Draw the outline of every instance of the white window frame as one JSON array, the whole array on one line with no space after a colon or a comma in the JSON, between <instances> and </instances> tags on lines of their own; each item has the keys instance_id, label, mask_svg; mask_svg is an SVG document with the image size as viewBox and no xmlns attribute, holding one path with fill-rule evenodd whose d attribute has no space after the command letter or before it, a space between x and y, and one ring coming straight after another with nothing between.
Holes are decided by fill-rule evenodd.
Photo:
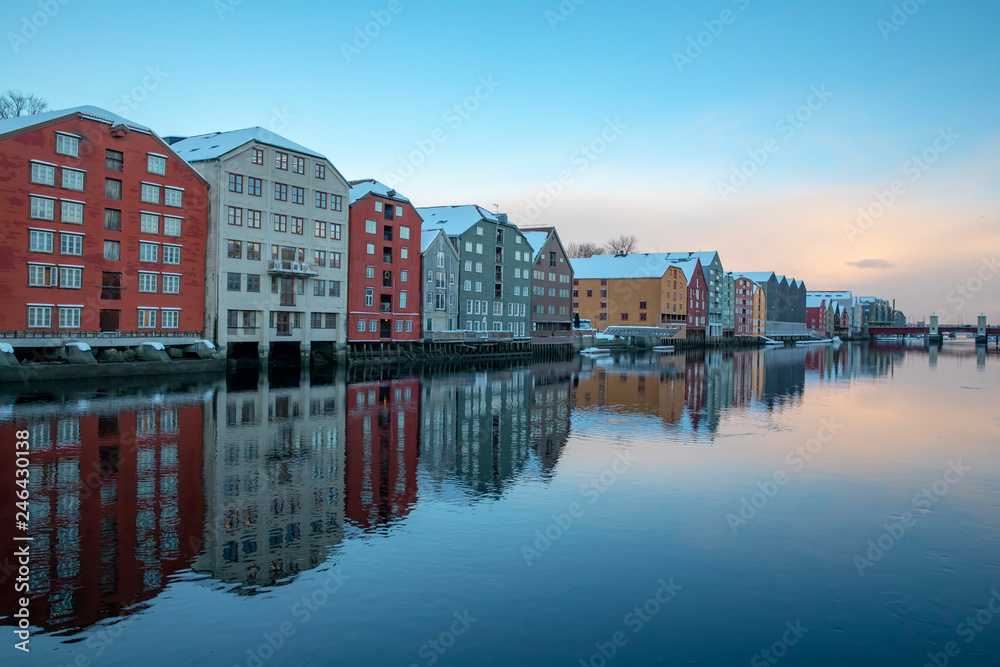
<instances>
[{"instance_id":1,"label":"white window frame","mask_svg":"<svg viewBox=\"0 0 1000 667\"><path fill-rule=\"evenodd\" d=\"M45 185L54 187L56 183L56 166L51 164L35 161L31 161L31 169L30 182L33 184Z\"/></svg>"},{"instance_id":2,"label":"white window frame","mask_svg":"<svg viewBox=\"0 0 1000 667\"><path fill-rule=\"evenodd\" d=\"M143 293L157 293L158 281L158 274L149 272L140 272L138 274L138 292Z\"/></svg>"},{"instance_id":3,"label":"white window frame","mask_svg":"<svg viewBox=\"0 0 1000 667\"><path fill-rule=\"evenodd\" d=\"M160 204L160 192L161 188L159 185L147 183L142 183L141 186L140 197L140 201L147 203ZM151 198L154 194L156 198Z\"/></svg>"},{"instance_id":4,"label":"white window frame","mask_svg":"<svg viewBox=\"0 0 1000 667\"><path fill-rule=\"evenodd\" d=\"M164 206L180 208L183 206L183 188L167 187L164 190Z\"/></svg>"},{"instance_id":5,"label":"white window frame","mask_svg":"<svg viewBox=\"0 0 1000 667\"><path fill-rule=\"evenodd\" d=\"M52 306L38 306L28 305L28 317L27 324L29 328L51 328L51 318Z\"/></svg>"},{"instance_id":6,"label":"white window frame","mask_svg":"<svg viewBox=\"0 0 1000 667\"><path fill-rule=\"evenodd\" d=\"M59 266L59 286L64 289L82 289L82 273L83 269L79 267Z\"/></svg>"},{"instance_id":7,"label":"white window frame","mask_svg":"<svg viewBox=\"0 0 1000 667\"><path fill-rule=\"evenodd\" d=\"M156 329L157 313L157 309L153 308L138 308L137 311L138 315L137 324L137 328L142 329ZM147 315L144 317L144 313Z\"/></svg>"},{"instance_id":8,"label":"white window frame","mask_svg":"<svg viewBox=\"0 0 1000 667\"><path fill-rule=\"evenodd\" d=\"M181 246L171 245L165 245L163 247L163 263L171 265L180 265L181 261Z\"/></svg>"},{"instance_id":9,"label":"white window frame","mask_svg":"<svg viewBox=\"0 0 1000 667\"><path fill-rule=\"evenodd\" d=\"M406 226L399 226L399 238L402 240L410 240L410 227ZM397 207L397 216L402 216L401 207Z\"/></svg>"},{"instance_id":10,"label":"white window frame","mask_svg":"<svg viewBox=\"0 0 1000 667\"><path fill-rule=\"evenodd\" d=\"M161 288L163 294L180 294L180 280L181 276L176 274L162 274L162 283Z\"/></svg>"},{"instance_id":11,"label":"white window frame","mask_svg":"<svg viewBox=\"0 0 1000 667\"><path fill-rule=\"evenodd\" d=\"M55 199L53 198L30 195L30 211L29 215L31 218L45 220L54 220L55 216Z\"/></svg>"},{"instance_id":12,"label":"white window frame","mask_svg":"<svg viewBox=\"0 0 1000 667\"><path fill-rule=\"evenodd\" d=\"M180 309L169 308L171 309L161 309L161 329L175 329L179 328L179 323Z\"/></svg>"},{"instance_id":13,"label":"white window frame","mask_svg":"<svg viewBox=\"0 0 1000 667\"><path fill-rule=\"evenodd\" d=\"M167 157L158 154L148 153L147 156L147 172L150 173L160 175L165 175L166 171ZM160 167L155 169L154 166Z\"/></svg>"},{"instance_id":14,"label":"white window frame","mask_svg":"<svg viewBox=\"0 0 1000 667\"><path fill-rule=\"evenodd\" d=\"M164 216L163 229L163 236L181 237L182 233L182 218L174 216Z\"/></svg>"},{"instance_id":15,"label":"white window frame","mask_svg":"<svg viewBox=\"0 0 1000 667\"><path fill-rule=\"evenodd\" d=\"M84 203L70 200L60 200L60 222L68 224L83 224L84 220Z\"/></svg>"},{"instance_id":16,"label":"white window frame","mask_svg":"<svg viewBox=\"0 0 1000 667\"><path fill-rule=\"evenodd\" d=\"M157 214L144 212L140 212L140 233L158 235L160 228L160 216Z\"/></svg>"},{"instance_id":17,"label":"white window frame","mask_svg":"<svg viewBox=\"0 0 1000 667\"><path fill-rule=\"evenodd\" d=\"M76 191L83 191L85 186L85 171L83 170L62 167L62 171L61 188ZM78 183L79 187L75 187Z\"/></svg>"},{"instance_id":18,"label":"white window frame","mask_svg":"<svg viewBox=\"0 0 1000 667\"><path fill-rule=\"evenodd\" d=\"M366 219L365 223L366 227L365 232L371 234L377 234L377 222L373 219Z\"/></svg>"},{"instance_id":19,"label":"white window frame","mask_svg":"<svg viewBox=\"0 0 1000 667\"><path fill-rule=\"evenodd\" d=\"M81 320L82 306L60 306L58 314L58 328L80 329L81 325Z\"/></svg>"},{"instance_id":20,"label":"white window frame","mask_svg":"<svg viewBox=\"0 0 1000 667\"><path fill-rule=\"evenodd\" d=\"M60 233L60 255L82 256L83 235L76 234Z\"/></svg>"},{"instance_id":21,"label":"white window frame","mask_svg":"<svg viewBox=\"0 0 1000 667\"><path fill-rule=\"evenodd\" d=\"M139 262L159 263L159 245L154 243L139 242Z\"/></svg>"},{"instance_id":22,"label":"white window frame","mask_svg":"<svg viewBox=\"0 0 1000 667\"><path fill-rule=\"evenodd\" d=\"M54 232L46 230L37 230L33 229L29 231L29 250L32 252L54 253ZM41 243L36 243L36 241L41 241Z\"/></svg>"},{"instance_id":23,"label":"white window frame","mask_svg":"<svg viewBox=\"0 0 1000 667\"><path fill-rule=\"evenodd\" d=\"M66 155L73 157L79 157L79 136L67 133L57 132L56 133L56 144L55 151L57 154Z\"/></svg>"}]
</instances>

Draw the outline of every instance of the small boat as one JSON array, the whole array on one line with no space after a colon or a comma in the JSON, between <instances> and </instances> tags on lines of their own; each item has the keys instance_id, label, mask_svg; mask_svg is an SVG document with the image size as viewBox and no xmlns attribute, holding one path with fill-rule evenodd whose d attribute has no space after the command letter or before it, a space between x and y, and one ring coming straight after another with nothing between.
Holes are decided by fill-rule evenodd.
<instances>
[{"instance_id":1,"label":"small boat","mask_svg":"<svg viewBox=\"0 0 1000 667\"><path fill-rule=\"evenodd\" d=\"M833 343L835 339L829 338L823 339L814 339L800 340L795 342L796 345L821 344Z\"/></svg>"},{"instance_id":2,"label":"small boat","mask_svg":"<svg viewBox=\"0 0 1000 667\"><path fill-rule=\"evenodd\" d=\"M784 346L784 342L771 339L767 337L761 337L765 345L772 346Z\"/></svg>"},{"instance_id":3,"label":"small boat","mask_svg":"<svg viewBox=\"0 0 1000 667\"><path fill-rule=\"evenodd\" d=\"M593 347L583 349L579 354L593 357L604 356L608 356L612 353L609 349L605 349Z\"/></svg>"},{"instance_id":4,"label":"small boat","mask_svg":"<svg viewBox=\"0 0 1000 667\"><path fill-rule=\"evenodd\" d=\"M675 348L674 346L666 345L656 346L652 347L652 351L657 352L663 353L667 353L674 352Z\"/></svg>"}]
</instances>

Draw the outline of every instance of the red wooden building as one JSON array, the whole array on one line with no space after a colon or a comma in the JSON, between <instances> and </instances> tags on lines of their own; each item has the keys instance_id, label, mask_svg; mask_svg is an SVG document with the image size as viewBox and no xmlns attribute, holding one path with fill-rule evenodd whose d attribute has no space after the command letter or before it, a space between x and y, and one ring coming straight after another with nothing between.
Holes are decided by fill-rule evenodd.
<instances>
[{"instance_id":1,"label":"red wooden building","mask_svg":"<svg viewBox=\"0 0 1000 667\"><path fill-rule=\"evenodd\" d=\"M347 338L350 343L408 342L421 340L421 218L409 200L387 186L372 179L351 182L348 245L348 319Z\"/></svg>"},{"instance_id":2,"label":"red wooden building","mask_svg":"<svg viewBox=\"0 0 1000 667\"><path fill-rule=\"evenodd\" d=\"M687 281L687 316L686 320L687 330L687 337L704 337L707 326L707 309L708 289L702 265L697 257L670 260L670 263L681 268Z\"/></svg>"},{"instance_id":3,"label":"red wooden building","mask_svg":"<svg viewBox=\"0 0 1000 667\"><path fill-rule=\"evenodd\" d=\"M151 130L96 107L88 106L0 120L0 287L5 307L0 310L0 334L59 339L108 332L134 332L146 336L201 337L204 319L207 182Z\"/></svg>"}]
</instances>

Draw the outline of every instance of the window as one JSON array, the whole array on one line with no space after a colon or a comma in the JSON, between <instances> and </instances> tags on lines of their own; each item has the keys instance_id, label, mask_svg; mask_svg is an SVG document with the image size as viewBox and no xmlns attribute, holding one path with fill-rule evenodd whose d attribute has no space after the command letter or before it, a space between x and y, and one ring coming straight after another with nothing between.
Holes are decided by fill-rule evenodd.
<instances>
[{"instance_id":1,"label":"window","mask_svg":"<svg viewBox=\"0 0 1000 667\"><path fill-rule=\"evenodd\" d=\"M280 214L272 214L273 218L273 227L274 231L287 232L287 216Z\"/></svg>"},{"instance_id":2,"label":"window","mask_svg":"<svg viewBox=\"0 0 1000 667\"><path fill-rule=\"evenodd\" d=\"M262 193L262 179L251 177L247 177L247 194L254 196L260 197Z\"/></svg>"},{"instance_id":3,"label":"window","mask_svg":"<svg viewBox=\"0 0 1000 667\"><path fill-rule=\"evenodd\" d=\"M606 298L607 296L607 289L603 289L601 290L600 291L600 295L602 298Z\"/></svg>"},{"instance_id":4,"label":"window","mask_svg":"<svg viewBox=\"0 0 1000 667\"><path fill-rule=\"evenodd\" d=\"M61 200L61 220L63 223L76 224L82 224L84 207L83 203Z\"/></svg>"},{"instance_id":5,"label":"window","mask_svg":"<svg viewBox=\"0 0 1000 667\"><path fill-rule=\"evenodd\" d=\"M149 243L144 243L140 242L139 247L140 250L139 257L140 262L158 262L158 245Z\"/></svg>"},{"instance_id":6,"label":"window","mask_svg":"<svg viewBox=\"0 0 1000 667\"><path fill-rule=\"evenodd\" d=\"M154 309L146 309L140 308L138 311L138 328L156 328L156 319L157 311Z\"/></svg>"},{"instance_id":7,"label":"window","mask_svg":"<svg viewBox=\"0 0 1000 667\"><path fill-rule=\"evenodd\" d=\"M180 275L162 275L162 292L165 294L179 294L180 290Z\"/></svg>"},{"instance_id":8,"label":"window","mask_svg":"<svg viewBox=\"0 0 1000 667\"><path fill-rule=\"evenodd\" d=\"M103 255L105 260L112 261L120 261L120 241L104 240L104 251Z\"/></svg>"},{"instance_id":9,"label":"window","mask_svg":"<svg viewBox=\"0 0 1000 667\"><path fill-rule=\"evenodd\" d=\"M148 234L159 234L159 216L153 214L141 213L140 216L140 232Z\"/></svg>"},{"instance_id":10,"label":"window","mask_svg":"<svg viewBox=\"0 0 1000 667\"><path fill-rule=\"evenodd\" d=\"M549 266L551 267L555 267L556 265L556 254L554 251L550 251L549 254Z\"/></svg>"},{"instance_id":11,"label":"window","mask_svg":"<svg viewBox=\"0 0 1000 667\"><path fill-rule=\"evenodd\" d=\"M304 218L292 216L291 219L291 233L296 234L302 235L304 228Z\"/></svg>"},{"instance_id":12,"label":"window","mask_svg":"<svg viewBox=\"0 0 1000 667\"><path fill-rule=\"evenodd\" d=\"M639 301L639 309L644 311L647 307L647 302L645 301Z\"/></svg>"},{"instance_id":13,"label":"window","mask_svg":"<svg viewBox=\"0 0 1000 667\"><path fill-rule=\"evenodd\" d=\"M164 192L164 205L171 207L182 207L183 191L179 189L167 187Z\"/></svg>"},{"instance_id":14,"label":"window","mask_svg":"<svg viewBox=\"0 0 1000 667\"><path fill-rule=\"evenodd\" d=\"M259 293L260 291L261 276L257 274L247 274L247 280L246 291L248 292Z\"/></svg>"},{"instance_id":15,"label":"window","mask_svg":"<svg viewBox=\"0 0 1000 667\"><path fill-rule=\"evenodd\" d=\"M244 178L243 175L229 173L228 177L229 181L229 192L243 193L243 182Z\"/></svg>"},{"instance_id":16,"label":"window","mask_svg":"<svg viewBox=\"0 0 1000 667\"><path fill-rule=\"evenodd\" d=\"M36 287L52 287L56 286L56 278L57 276L56 267L44 265L29 265L29 286Z\"/></svg>"},{"instance_id":17,"label":"window","mask_svg":"<svg viewBox=\"0 0 1000 667\"><path fill-rule=\"evenodd\" d=\"M331 204L330 209L336 211L342 211L343 197L340 195L331 195Z\"/></svg>"},{"instance_id":18,"label":"window","mask_svg":"<svg viewBox=\"0 0 1000 667\"><path fill-rule=\"evenodd\" d=\"M403 330L403 321L401 320L396 320L396 332L402 332Z\"/></svg>"},{"instance_id":19,"label":"window","mask_svg":"<svg viewBox=\"0 0 1000 667\"><path fill-rule=\"evenodd\" d=\"M291 199L292 203L299 204L304 204L304 190L302 187L292 186L291 189Z\"/></svg>"},{"instance_id":20,"label":"window","mask_svg":"<svg viewBox=\"0 0 1000 667\"><path fill-rule=\"evenodd\" d=\"M167 216L164 219L163 235L168 236L172 236L177 237L181 236L181 218Z\"/></svg>"},{"instance_id":21,"label":"window","mask_svg":"<svg viewBox=\"0 0 1000 667\"><path fill-rule=\"evenodd\" d=\"M318 179L325 179L325 165L317 163L315 166L315 177Z\"/></svg>"},{"instance_id":22,"label":"window","mask_svg":"<svg viewBox=\"0 0 1000 667\"><path fill-rule=\"evenodd\" d=\"M319 267L326 267L326 252L317 250L314 253L314 264Z\"/></svg>"},{"instance_id":23,"label":"window","mask_svg":"<svg viewBox=\"0 0 1000 667\"><path fill-rule=\"evenodd\" d=\"M373 304L373 298L374 292L373 288L365 288L365 306L370 308Z\"/></svg>"},{"instance_id":24,"label":"window","mask_svg":"<svg viewBox=\"0 0 1000 667\"><path fill-rule=\"evenodd\" d=\"M30 196L30 217L38 219L54 220L55 200L46 198Z\"/></svg>"},{"instance_id":25,"label":"window","mask_svg":"<svg viewBox=\"0 0 1000 667\"><path fill-rule=\"evenodd\" d=\"M359 319L357 324L357 328L358 332L365 332L366 328L366 324L365 320Z\"/></svg>"},{"instance_id":26,"label":"window","mask_svg":"<svg viewBox=\"0 0 1000 667\"><path fill-rule=\"evenodd\" d=\"M327 208L327 193L317 191L315 194L315 206L318 208Z\"/></svg>"},{"instance_id":27,"label":"window","mask_svg":"<svg viewBox=\"0 0 1000 667\"><path fill-rule=\"evenodd\" d=\"M330 267L337 269L341 268L341 253L337 252L331 253L331 258Z\"/></svg>"},{"instance_id":28,"label":"window","mask_svg":"<svg viewBox=\"0 0 1000 667\"><path fill-rule=\"evenodd\" d=\"M159 204L160 200L160 186L147 183L142 183L141 188L140 198L142 202Z\"/></svg>"},{"instance_id":29,"label":"window","mask_svg":"<svg viewBox=\"0 0 1000 667\"><path fill-rule=\"evenodd\" d=\"M163 263L167 264L180 265L180 254L181 248L178 246L174 246L164 245L163 250Z\"/></svg>"},{"instance_id":30,"label":"window","mask_svg":"<svg viewBox=\"0 0 1000 667\"><path fill-rule=\"evenodd\" d=\"M483 244L477 242L476 247L476 253L478 254L482 254L483 252Z\"/></svg>"},{"instance_id":31,"label":"window","mask_svg":"<svg viewBox=\"0 0 1000 667\"><path fill-rule=\"evenodd\" d=\"M229 225L242 226L243 222L243 208L235 207L230 206L228 209L228 214L227 219Z\"/></svg>"},{"instance_id":32,"label":"window","mask_svg":"<svg viewBox=\"0 0 1000 667\"><path fill-rule=\"evenodd\" d=\"M366 248L366 253L370 255L374 255L375 253L375 248L374 243L367 243Z\"/></svg>"},{"instance_id":33,"label":"window","mask_svg":"<svg viewBox=\"0 0 1000 667\"><path fill-rule=\"evenodd\" d=\"M122 152L106 149L106 161L105 166L107 170L122 172L123 170L123 154Z\"/></svg>"},{"instance_id":34,"label":"window","mask_svg":"<svg viewBox=\"0 0 1000 667\"><path fill-rule=\"evenodd\" d=\"M72 135L56 132L56 153L76 157L79 155L79 137Z\"/></svg>"},{"instance_id":35,"label":"window","mask_svg":"<svg viewBox=\"0 0 1000 667\"><path fill-rule=\"evenodd\" d=\"M313 280L314 289L313 296L325 296L326 292L326 280Z\"/></svg>"},{"instance_id":36,"label":"window","mask_svg":"<svg viewBox=\"0 0 1000 667\"><path fill-rule=\"evenodd\" d=\"M164 309L162 312L162 321L161 326L165 329L175 329L179 327L179 310L173 309Z\"/></svg>"},{"instance_id":37,"label":"window","mask_svg":"<svg viewBox=\"0 0 1000 667\"><path fill-rule=\"evenodd\" d=\"M305 174L305 159L301 157L296 156L292 156L292 173Z\"/></svg>"},{"instance_id":38,"label":"window","mask_svg":"<svg viewBox=\"0 0 1000 667\"><path fill-rule=\"evenodd\" d=\"M341 297L341 281L329 281L329 296L334 297Z\"/></svg>"},{"instance_id":39,"label":"window","mask_svg":"<svg viewBox=\"0 0 1000 667\"><path fill-rule=\"evenodd\" d=\"M647 319L647 313L640 313L639 316L639 320L642 321L646 321Z\"/></svg>"},{"instance_id":40,"label":"window","mask_svg":"<svg viewBox=\"0 0 1000 667\"><path fill-rule=\"evenodd\" d=\"M238 259L242 259L242 242L239 240L227 240L227 254L228 258Z\"/></svg>"},{"instance_id":41,"label":"window","mask_svg":"<svg viewBox=\"0 0 1000 667\"><path fill-rule=\"evenodd\" d=\"M261 244L258 242L246 242L246 260L261 260Z\"/></svg>"},{"instance_id":42,"label":"window","mask_svg":"<svg viewBox=\"0 0 1000 667\"><path fill-rule=\"evenodd\" d=\"M472 288L472 284L471 280L465 280L463 286L464 290L469 292Z\"/></svg>"},{"instance_id":43,"label":"window","mask_svg":"<svg viewBox=\"0 0 1000 667\"><path fill-rule=\"evenodd\" d=\"M247 220L247 227L259 229L261 227L262 211L248 209L246 218Z\"/></svg>"},{"instance_id":44,"label":"window","mask_svg":"<svg viewBox=\"0 0 1000 667\"><path fill-rule=\"evenodd\" d=\"M82 255L82 245L83 237L84 236L64 233L60 235L60 254L67 255L74 255L78 256Z\"/></svg>"},{"instance_id":45,"label":"window","mask_svg":"<svg viewBox=\"0 0 1000 667\"><path fill-rule=\"evenodd\" d=\"M407 291L404 290L399 292L399 307L402 309L406 308L407 304Z\"/></svg>"},{"instance_id":46,"label":"window","mask_svg":"<svg viewBox=\"0 0 1000 667\"><path fill-rule=\"evenodd\" d=\"M274 196L275 200L283 201L287 201L288 197L288 185L280 183L275 183L275 194Z\"/></svg>"},{"instance_id":47,"label":"window","mask_svg":"<svg viewBox=\"0 0 1000 667\"><path fill-rule=\"evenodd\" d=\"M624 321L628 321L628 313L623 313L625 312L621 313L621 320Z\"/></svg>"},{"instance_id":48,"label":"window","mask_svg":"<svg viewBox=\"0 0 1000 667\"><path fill-rule=\"evenodd\" d=\"M35 162L31 162L31 183L51 186L55 186L55 166ZM64 175L66 171L64 168Z\"/></svg>"},{"instance_id":49,"label":"window","mask_svg":"<svg viewBox=\"0 0 1000 667\"><path fill-rule=\"evenodd\" d=\"M333 240L341 240L341 224L335 223L330 223L330 238Z\"/></svg>"},{"instance_id":50,"label":"window","mask_svg":"<svg viewBox=\"0 0 1000 667\"><path fill-rule=\"evenodd\" d=\"M153 154L147 154L147 172L160 175L165 175L166 171L166 157Z\"/></svg>"},{"instance_id":51,"label":"window","mask_svg":"<svg viewBox=\"0 0 1000 667\"><path fill-rule=\"evenodd\" d=\"M28 306L28 327L35 328L43 328L51 327L51 307Z\"/></svg>"},{"instance_id":52,"label":"window","mask_svg":"<svg viewBox=\"0 0 1000 667\"><path fill-rule=\"evenodd\" d=\"M408 278L408 271L403 269L400 273L400 282L407 282Z\"/></svg>"},{"instance_id":53,"label":"window","mask_svg":"<svg viewBox=\"0 0 1000 667\"><path fill-rule=\"evenodd\" d=\"M122 200L122 181L117 179L106 178L105 193L105 198L113 200Z\"/></svg>"},{"instance_id":54,"label":"window","mask_svg":"<svg viewBox=\"0 0 1000 667\"><path fill-rule=\"evenodd\" d=\"M366 225L365 229L366 233L373 234L377 234L377 225L375 220L371 219L366 219Z\"/></svg>"},{"instance_id":55,"label":"window","mask_svg":"<svg viewBox=\"0 0 1000 667\"><path fill-rule=\"evenodd\" d=\"M84 190L84 178L85 172L83 171L69 169L64 167L62 170L62 187L65 189L80 191Z\"/></svg>"},{"instance_id":56,"label":"window","mask_svg":"<svg viewBox=\"0 0 1000 667\"><path fill-rule=\"evenodd\" d=\"M157 290L158 275L154 273L145 273L139 272L139 287L138 291L141 292L155 293Z\"/></svg>"},{"instance_id":57,"label":"window","mask_svg":"<svg viewBox=\"0 0 1000 667\"><path fill-rule=\"evenodd\" d=\"M264 151L261 149L253 148L251 152L251 160L252 164L260 165L264 165Z\"/></svg>"},{"instance_id":58,"label":"window","mask_svg":"<svg viewBox=\"0 0 1000 667\"><path fill-rule=\"evenodd\" d=\"M105 230L112 231L121 231L121 211L114 209L105 209L105 225L104 223Z\"/></svg>"},{"instance_id":59,"label":"window","mask_svg":"<svg viewBox=\"0 0 1000 667\"><path fill-rule=\"evenodd\" d=\"M240 273L229 272L227 275L227 291L240 291L241 287L242 277Z\"/></svg>"},{"instance_id":60,"label":"window","mask_svg":"<svg viewBox=\"0 0 1000 667\"><path fill-rule=\"evenodd\" d=\"M475 265L475 269L477 273L482 273L483 268L483 264L481 262L477 262Z\"/></svg>"},{"instance_id":61,"label":"window","mask_svg":"<svg viewBox=\"0 0 1000 667\"><path fill-rule=\"evenodd\" d=\"M288 170L288 157L287 153L275 151L275 168L281 170Z\"/></svg>"},{"instance_id":62,"label":"window","mask_svg":"<svg viewBox=\"0 0 1000 667\"><path fill-rule=\"evenodd\" d=\"M318 238L326 238L327 232L327 223L319 221L314 221L314 235Z\"/></svg>"},{"instance_id":63,"label":"window","mask_svg":"<svg viewBox=\"0 0 1000 667\"><path fill-rule=\"evenodd\" d=\"M408 248L403 246L400 250L400 258L403 259L408 259Z\"/></svg>"}]
</instances>

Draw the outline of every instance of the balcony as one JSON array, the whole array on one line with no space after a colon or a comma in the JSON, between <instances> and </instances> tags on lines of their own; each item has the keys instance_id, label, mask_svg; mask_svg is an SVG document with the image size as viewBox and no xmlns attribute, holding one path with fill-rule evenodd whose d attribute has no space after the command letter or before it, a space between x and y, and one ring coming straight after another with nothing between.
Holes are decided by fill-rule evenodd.
<instances>
[{"instance_id":1,"label":"balcony","mask_svg":"<svg viewBox=\"0 0 1000 667\"><path fill-rule=\"evenodd\" d=\"M284 275L302 277L319 275L309 263L285 260L272 260L268 273L272 275Z\"/></svg>"}]
</instances>

